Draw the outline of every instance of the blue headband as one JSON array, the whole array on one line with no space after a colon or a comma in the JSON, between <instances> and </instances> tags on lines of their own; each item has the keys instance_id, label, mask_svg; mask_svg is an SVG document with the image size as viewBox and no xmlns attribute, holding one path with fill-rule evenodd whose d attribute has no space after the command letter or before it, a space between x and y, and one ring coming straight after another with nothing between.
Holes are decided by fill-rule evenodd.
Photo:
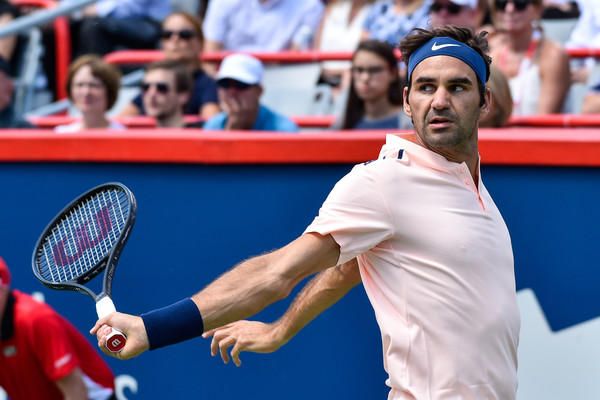
<instances>
[{"instance_id":1,"label":"blue headband","mask_svg":"<svg viewBox=\"0 0 600 400\"><path fill-rule=\"evenodd\" d=\"M482 56L470 47L460 42L449 37L434 37L415 51L410 57L408 65L408 79L410 81L413 70L420 62L429 57L440 55L450 56L460 59L471 67L483 85L486 81L486 64Z\"/></svg>"}]
</instances>

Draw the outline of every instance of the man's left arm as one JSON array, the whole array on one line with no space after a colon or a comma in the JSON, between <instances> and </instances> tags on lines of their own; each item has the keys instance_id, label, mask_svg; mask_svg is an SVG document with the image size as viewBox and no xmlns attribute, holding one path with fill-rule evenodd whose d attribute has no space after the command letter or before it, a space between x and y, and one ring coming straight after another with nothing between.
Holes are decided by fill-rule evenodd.
<instances>
[{"instance_id":1,"label":"man's left arm","mask_svg":"<svg viewBox=\"0 0 600 400\"><path fill-rule=\"evenodd\" d=\"M214 335L211 345L211 352L213 356L220 352L222 359L226 363L230 360L226 350L231 347L231 357L237 366L241 366L240 355L241 351L247 351L259 353L272 353L285 344L305 326L316 317L340 299L352 288L361 282L357 260L353 259L347 263L326 269L310 280L295 299L284 315L275 322L267 324L257 321L238 321L205 333L203 337L207 338Z\"/></svg>"}]
</instances>

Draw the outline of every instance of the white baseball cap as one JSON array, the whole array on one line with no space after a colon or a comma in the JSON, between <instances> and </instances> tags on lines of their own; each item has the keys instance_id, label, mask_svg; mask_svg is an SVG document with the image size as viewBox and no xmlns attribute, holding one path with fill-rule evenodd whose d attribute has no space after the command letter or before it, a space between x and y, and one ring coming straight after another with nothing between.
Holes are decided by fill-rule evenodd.
<instances>
[{"instance_id":1,"label":"white baseball cap","mask_svg":"<svg viewBox=\"0 0 600 400\"><path fill-rule=\"evenodd\" d=\"M250 55L241 53L235 53L227 56L223 59L217 74L217 80L227 79L231 79L252 85L256 84L260 84L263 74L263 65L260 60Z\"/></svg>"},{"instance_id":2,"label":"white baseball cap","mask_svg":"<svg viewBox=\"0 0 600 400\"><path fill-rule=\"evenodd\" d=\"M454 4L462 6L466 6L470 8L471 9L476 9L478 6L478 0L450 0L450 2L454 3Z\"/></svg>"}]
</instances>

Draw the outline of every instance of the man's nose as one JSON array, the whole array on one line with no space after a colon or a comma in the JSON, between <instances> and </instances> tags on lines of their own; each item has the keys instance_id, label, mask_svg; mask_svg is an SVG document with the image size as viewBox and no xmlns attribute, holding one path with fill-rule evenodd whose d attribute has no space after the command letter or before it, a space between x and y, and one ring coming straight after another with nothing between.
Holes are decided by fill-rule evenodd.
<instances>
[{"instance_id":1,"label":"man's nose","mask_svg":"<svg viewBox=\"0 0 600 400\"><path fill-rule=\"evenodd\" d=\"M444 109L449 107L450 105L450 95L447 89L443 87L438 87L435 93L434 94L432 103L432 107L436 109Z\"/></svg>"}]
</instances>

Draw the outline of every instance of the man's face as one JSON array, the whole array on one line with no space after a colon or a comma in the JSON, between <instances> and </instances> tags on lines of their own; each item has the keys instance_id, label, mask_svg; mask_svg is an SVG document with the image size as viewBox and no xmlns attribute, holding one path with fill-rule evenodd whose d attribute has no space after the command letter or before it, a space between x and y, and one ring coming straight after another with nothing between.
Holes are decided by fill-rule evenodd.
<instances>
[{"instance_id":1,"label":"man's face","mask_svg":"<svg viewBox=\"0 0 600 400\"><path fill-rule=\"evenodd\" d=\"M217 82L217 84L219 103L222 110L229 115L239 112L254 110L258 108L259 104L259 100L262 93L262 88L258 85L249 85L233 79L222 79Z\"/></svg>"},{"instance_id":2,"label":"man's face","mask_svg":"<svg viewBox=\"0 0 600 400\"><path fill-rule=\"evenodd\" d=\"M464 62L456 58L448 56L434 56L425 59L416 66L411 77L412 86L410 92L405 87L404 94L404 108L407 115L413 119L417 143L436 152L445 156L450 160L462 160L462 155L472 155L477 152L477 129L480 113L487 113L490 101L489 92L486 93L484 106L480 108L480 96L475 72Z\"/></svg>"},{"instance_id":3,"label":"man's face","mask_svg":"<svg viewBox=\"0 0 600 400\"><path fill-rule=\"evenodd\" d=\"M164 119L182 112L184 101L182 102L181 94L177 94L175 86L175 75L173 71L160 69L147 71L142 84L143 96L143 103L147 115L159 119Z\"/></svg>"},{"instance_id":4,"label":"man's face","mask_svg":"<svg viewBox=\"0 0 600 400\"><path fill-rule=\"evenodd\" d=\"M449 0L435 0L430 9L431 23L433 27L441 27L447 25L453 25L470 28L475 28L477 9L473 10L466 6L461 6L456 4Z\"/></svg>"}]
</instances>

